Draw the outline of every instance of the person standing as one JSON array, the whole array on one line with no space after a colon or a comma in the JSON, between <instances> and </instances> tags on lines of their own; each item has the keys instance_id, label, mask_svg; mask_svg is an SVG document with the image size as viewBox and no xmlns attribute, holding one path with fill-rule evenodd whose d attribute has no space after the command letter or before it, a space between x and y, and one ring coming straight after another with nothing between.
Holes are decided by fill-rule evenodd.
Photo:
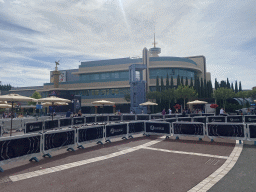
<instances>
[{"instance_id":1,"label":"person standing","mask_svg":"<svg viewBox=\"0 0 256 192\"><path fill-rule=\"evenodd\" d=\"M220 111L220 115L224 115L225 112L223 108L221 108Z\"/></svg>"},{"instance_id":2,"label":"person standing","mask_svg":"<svg viewBox=\"0 0 256 192\"><path fill-rule=\"evenodd\" d=\"M78 116L81 117L82 115L82 113L80 109L78 112Z\"/></svg>"},{"instance_id":3,"label":"person standing","mask_svg":"<svg viewBox=\"0 0 256 192\"><path fill-rule=\"evenodd\" d=\"M71 115L71 110L69 109L66 114L66 117L70 117Z\"/></svg>"},{"instance_id":4,"label":"person standing","mask_svg":"<svg viewBox=\"0 0 256 192\"><path fill-rule=\"evenodd\" d=\"M169 108L169 114L173 113L172 112L171 108Z\"/></svg>"},{"instance_id":5,"label":"person standing","mask_svg":"<svg viewBox=\"0 0 256 192\"><path fill-rule=\"evenodd\" d=\"M165 109L163 109L162 114L164 116L166 114Z\"/></svg>"}]
</instances>

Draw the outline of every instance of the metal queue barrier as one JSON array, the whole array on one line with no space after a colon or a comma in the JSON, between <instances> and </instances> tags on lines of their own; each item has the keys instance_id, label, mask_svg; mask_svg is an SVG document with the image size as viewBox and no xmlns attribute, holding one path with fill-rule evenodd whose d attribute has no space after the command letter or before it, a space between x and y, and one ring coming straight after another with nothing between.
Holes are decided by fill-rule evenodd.
<instances>
[{"instance_id":1,"label":"metal queue barrier","mask_svg":"<svg viewBox=\"0 0 256 192\"><path fill-rule=\"evenodd\" d=\"M121 116L122 117L121 115L110 115L108 116L108 120L109 124L111 122L121 122L122 120Z\"/></svg>"},{"instance_id":2,"label":"metal queue barrier","mask_svg":"<svg viewBox=\"0 0 256 192\"><path fill-rule=\"evenodd\" d=\"M0 137L2 137L2 126L0 124Z\"/></svg>"},{"instance_id":3,"label":"metal queue barrier","mask_svg":"<svg viewBox=\"0 0 256 192\"><path fill-rule=\"evenodd\" d=\"M193 113L188 115L191 117L200 116L203 116L200 114Z\"/></svg>"},{"instance_id":4,"label":"metal queue barrier","mask_svg":"<svg viewBox=\"0 0 256 192\"><path fill-rule=\"evenodd\" d=\"M126 122L127 121L135 121L136 120L136 116L132 114L126 114L128 115L124 114L122 116L122 121Z\"/></svg>"},{"instance_id":5,"label":"metal queue barrier","mask_svg":"<svg viewBox=\"0 0 256 192\"><path fill-rule=\"evenodd\" d=\"M254 115L245 115L244 118L244 122L247 123L256 123L256 116Z\"/></svg>"},{"instance_id":6,"label":"metal queue barrier","mask_svg":"<svg viewBox=\"0 0 256 192\"><path fill-rule=\"evenodd\" d=\"M248 124L248 140L254 141L254 145L256 145L256 123L252 124Z\"/></svg>"},{"instance_id":7,"label":"metal queue barrier","mask_svg":"<svg viewBox=\"0 0 256 192\"><path fill-rule=\"evenodd\" d=\"M201 116L215 116L215 114L213 113L202 113Z\"/></svg>"},{"instance_id":8,"label":"metal queue barrier","mask_svg":"<svg viewBox=\"0 0 256 192\"><path fill-rule=\"evenodd\" d=\"M145 121L145 133L147 136L154 135L165 135L167 139L168 138L171 136L171 130L170 123L166 122L162 122L156 121L158 122L150 121Z\"/></svg>"},{"instance_id":9,"label":"metal queue barrier","mask_svg":"<svg viewBox=\"0 0 256 192\"><path fill-rule=\"evenodd\" d=\"M226 116L207 116L208 121L206 121L210 123L211 122L226 122Z\"/></svg>"},{"instance_id":10,"label":"metal queue barrier","mask_svg":"<svg viewBox=\"0 0 256 192\"><path fill-rule=\"evenodd\" d=\"M27 159L30 161L34 160L34 161L38 162L37 156L41 156L42 152L41 145L43 141L42 138L42 134L35 133L31 133L31 134L15 136L7 137L2 137L0 140L0 149L1 147L0 154L0 165L3 165L8 163L17 161ZM3 170L0 166L0 172L3 172Z\"/></svg>"},{"instance_id":11,"label":"metal queue barrier","mask_svg":"<svg viewBox=\"0 0 256 192\"><path fill-rule=\"evenodd\" d=\"M152 120L157 119L164 119L165 117L165 116L158 114L153 114L151 115L150 116L151 121Z\"/></svg>"},{"instance_id":12,"label":"metal queue barrier","mask_svg":"<svg viewBox=\"0 0 256 192\"><path fill-rule=\"evenodd\" d=\"M207 123L206 125L207 129L206 127L207 136L213 141L214 138L223 137L231 139L242 140L246 140L246 127L244 123L219 123L213 122L215 123Z\"/></svg>"},{"instance_id":13,"label":"metal queue barrier","mask_svg":"<svg viewBox=\"0 0 256 192\"><path fill-rule=\"evenodd\" d=\"M73 126L71 127L78 128L82 126L85 125L85 118L83 117L77 117L73 118Z\"/></svg>"},{"instance_id":14,"label":"metal queue barrier","mask_svg":"<svg viewBox=\"0 0 256 192\"><path fill-rule=\"evenodd\" d=\"M76 144L76 129L66 129L62 130L54 130L48 131L43 134L43 146L42 153L44 154L43 157L47 157L45 156L51 157L50 152L55 151L53 150L58 150L61 148L69 148L67 149L68 151L70 150L74 151L74 148Z\"/></svg>"},{"instance_id":15,"label":"metal queue barrier","mask_svg":"<svg viewBox=\"0 0 256 192\"><path fill-rule=\"evenodd\" d=\"M78 148L84 148L83 145L84 144L93 142L97 142L97 144L103 144L105 132L105 128L104 125L94 125L94 126L78 128L77 131L77 142Z\"/></svg>"},{"instance_id":16,"label":"metal queue barrier","mask_svg":"<svg viewBox=\"0 0 256 192\"><path fill-rule=\"evenodd\" d=\"M200 122L205 124L206 126L207 121L207 117L205 116L194 116L193 118L193 122Z\"/></svg>"},{"instance_id":17,"label":"metal queue barrier","mask_svg":"<svg viewBox=\"0 0 256 192\"><path fill-rule=\"evenodd\" d=\"M100 116L96 116L96 123L106 123L108 120L108 116L104 115L98 115Z\"/></svg>"},{"instance_id":18,"label":"metal queue barrier","mask_svg":"<svg viewBox=\"0 0 256 192\"><path fill-rule=\"evenodd\" d=\"M62 128L72 128L72 119L70 118L61 118L63 119L59 119L59 127Z\"/></svg>"},{"instance_id":19,"label":"metal queue barrier","mask_svg":"<svg viewBox=\"0 0 256 192\"><path fill-rule=\"evenodd\" d=\"M168 118L164 119L164 121L169 122L172 127L172 122L176 122L177 120L177 118Z\"/></svg>"},{"instance_id":20,"label":"metal queue barrier","mask_svg":"<svg viewBox=\"0 0 256 192\"><path fill-rule=\"evenodd\" d=\"M178 140L180 136L189 136L198 137L200 141L205 135L205 124L200 122L173 122L172 124L173 136L175 136Z\"/></svg>"},{"instance_id":21,"label":"metal queue barrier","mask_svg":"<svg viewBox=\"0 0 256 192\"><path fill-rule=\"evenodd\" d=\"M149 115L145 114L139 114L137 115L136 116L136 120L149 120L150 119Z\"/></svg>"},{"instance_id":22,"label":"metal queue barrier","mask_svg":"<svg viewBox=\"0 0 256 192\"><path fill-rule=\"evenodd\" d=\"M29 122L25 124L24 134L30 133L33 132L41 132L42 134L43 130L44 122L42 121L38 121L40 122Z\"/></svg>"},{"instance_id":23,"label":"metal queue barrier","mask_svg":"<svg viewBox=\"0 0 256 192\"><path fill-rule=\"evenodd\" d=\"M176 118L176 114L167 114L166 113L165 118Z\"/></svg>"},{"instance_id":24,"label":"metal queue barrier","mask_svg":"<svg viewBox=\"0 0 256 192\"><path fill-rule=\"evenodd\" d=\"M126 123L119 123L117 124L113 124L105 125L106 133L106 137L105 135L106 142L111 142L111 140L109 139L117 137L122 137L122 139L127 139L128 135L128 124Z\"/></svg>"},{"instance_id":25,"label":"metal queue barrier","mask_svg":"<svg viewBox=\"0 0 256 192\"><path fill-rule=\"evenodd\" d=\"M179 117L178 116L177 121L179 121L192 122L193 118L191 117Z\"/></svg>"},{"instance_id":26,"label":"metal queue barrier","mask_svg":"<svg viewBox=\"0 0 256 192\"><path fill-rule=\"evenodd\" d=\"M145 133L145 126L144 121L132 121L128 123L128 136L129 138L133 138L133 135L143 133Z\"/></svg>"},{"instance_id":27,"label":"metal queue barrier","mask_svg":"<svg viewBox=\"0 0 256 192\"><path fill-rule=\"evenodd\" d=\"M226 122L231 123L243 123L244 122L243 117L244 116L238 115L233 115L231 116L226 116Z\"/></svg>"},{"instance_id":28,"label":"metal queue barrier","mask_svg":"<svg viewBox=\"0 0 256 192\"><path fill-rule=\"evenodd\" d=\"M48 120L44 121L44 131L49 130L55 129L59 128L59 121L57 120Z\"/></svg>"},{"instance_id":29,"label":"metal queue barrier","mask_svg":"<svg viewBox=\"0 0 256 192\"><path fill-rule=\"evenodd\" d=\"M88 124L94 124L96 121L96 116L85 116L85 123Z\"/></svg>"}]
</instances>

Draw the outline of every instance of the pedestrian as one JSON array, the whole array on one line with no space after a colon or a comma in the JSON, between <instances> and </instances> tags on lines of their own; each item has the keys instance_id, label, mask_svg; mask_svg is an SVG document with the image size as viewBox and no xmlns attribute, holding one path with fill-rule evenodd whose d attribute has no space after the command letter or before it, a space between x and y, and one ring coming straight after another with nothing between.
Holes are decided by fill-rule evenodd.
<instances>
[{"instance_id":1,"label":"pedestrian","mask_svg":"<svg viewBox=\"0 0 256 192\"><path fill-rule=\"evenodd\" d=\"M172 112L171 108L169 108L169 114L173 113Z\"/></svg>"},{"instance_id":2,"label":"pedestrian","mask_svg":"<svg viewBox=\"0 0 256 192\"><path fill-rule=\"evenodd\" d=\"M71 110L69 109L66 114L66 117L70 117L71 115Z\"/></svg>"},{"instance_id":3,"label":"pedestrian","mask_svg":"<svg viewBox=\"0 0 256 192\"><path fill-rule=\"evenodd\" d=\"M81 117L82 115L82 113L80 109L78 112L78 116Z\"/></svg>"},{"instance_id":4,"label":"pedestrian","mask_svg":"<svg viewBox=\"0 0 256 192\"><path fill-rule=\"evenodd\" d=\"M133 111L131 109L130 114L133 114Z\"/></svg>"},{"instance_id":5,"label":"pedestrian","mask_svg":"<svg viewBox=\"0 0 256 192\"><path fill-rule=\"evenodd\" d=\"M162 112L163 117L166 113L164 108L162 111Z\"/></svg>"},{"instance_id":6,"label":"pedestrian","mask_svg":"<svg viewBox=\"0 0 256 192\"><path fill-rule=\"evenodd\" d=\"M220 115L224 115L225 112L223 108L221 108L220 111Z\"/></svg>"}]
</instances>

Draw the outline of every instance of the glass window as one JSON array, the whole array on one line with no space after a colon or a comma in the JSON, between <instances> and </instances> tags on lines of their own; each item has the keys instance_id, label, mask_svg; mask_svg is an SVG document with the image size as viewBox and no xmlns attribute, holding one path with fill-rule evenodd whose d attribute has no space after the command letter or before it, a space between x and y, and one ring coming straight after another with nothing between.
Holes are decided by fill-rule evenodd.
<instances>
[{"instance_id":1,"label":"glass window","mask_svg":"<svg viewBox=\"0 0 256 192\"><path fill-rule=\"evenodd\" d=\"M119 89L119 93L124 95L129 94L130 94L130 89L128 88L124 88L126 89Z\"/></svg>"},{"instance_id":2,"label":"glass window","mask_svg":"<svg viewBox=\"0 0 256 192\"><path fill-rule=\"evenodd\" d=\"M91 90L92 95L94 96L99 95L99 90Z\"/></svg>"},{"instance_id":3,"label":"glass window","mask_svg":"<svg viewBox=\"0 0 256 192\"><path fill-rule=\"evenodd\" d=\"M111 89L112 96L113 95L118 95L119 94L119 90L117 89Z\"/></svg>"},{"instance_id":4,"label":"glass window","mask_svg":"<svg viewBox=\"0 0 256 192\"><path fill-rule=\"evenodd\" d=\"M109 95L109 89L104 89L102 90L101 91L101 95Z\"/></svg>"}]
</instances>

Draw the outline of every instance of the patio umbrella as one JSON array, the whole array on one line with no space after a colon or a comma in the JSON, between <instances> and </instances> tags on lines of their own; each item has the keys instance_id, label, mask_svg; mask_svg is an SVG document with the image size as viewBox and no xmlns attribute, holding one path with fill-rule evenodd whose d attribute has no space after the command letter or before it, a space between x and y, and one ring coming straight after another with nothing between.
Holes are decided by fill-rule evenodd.
<instances>
[{"instance_id":1,"label":"patio umbrella","mask_svg":"<svg viewBox=\"0 0 256 192\"><path fill-rule=\"evenodd\" d=\"M0 104L0 108L12 108L12 105L6 104Z\"/></svg>"},{"instance_id":2,"label":"patio umbrella","mask_svg":"<svg viewBox=\"0 0 256 192\"><path fill-rule=\"evenodd\" d=\"M146 106L157 105L159 104L152 102L148 101L140 104L138 105Z\"/></svg>"},{"instance_id":3,"label":"patio umbrella","mask_svg":"<svg viewBox=\"0 0 256 192\"><path fill-rule=\"evenodd\" d=\"M115 103L110 101L104 100L100 100L98 101L93 101L92 104L97 105L102 105L103 107L103 111L104 113L104 105L114 105ZM102 114L103 117L103 113Z\"/></svg>"},{"instance_id":4,"label":"patio umbrella","mask_svg":"<svg viewBox=\"0 0 256 192\"><path fill-rule=\"evenodd\" d=\"M204 104L208 103L208 102L197 100L193 101L187 102L187 104Z\"/></svg>"},{"instance_id":5,"label":"patio umbrella","mask_svg":"<svg viewBox=\"0 0 256 192\"><path fill-rule=\"evenodd\" d=\"M54 106L54 103L56 107L56 103L59 102L69 103L72 101L67 99L57 97L55 96L51 96L49 97L38 99L36 100L39 102L50 102L52 107ZM53 109L52 111L52 121L53 119Z\"/></svg>"},{"instance_id":6,"label":"patio umbrella","mask_svg":"<svg viewBox=\"0 0 256 192\"><path fill-rule=\"evenodd\" d=\"M0 104L7 104L7 101L0 101Z\"/></svg>"},{"instance_id":7,"label":"patio umbrella","mask_svg":"<svg viewBox=\"0 0 256 192\"><path fill-rule=\"evenodd\" d=\"M13 106L14 102L21 101L35 101L35 99L28 97L22 96L18 94L10 94L6 95L0 95L0 101L10 101L12 103L11 108L12 108L11 113L11 124L10 137L12 133L12 122L13 110Z\"/></svg>"}]
</instances>

